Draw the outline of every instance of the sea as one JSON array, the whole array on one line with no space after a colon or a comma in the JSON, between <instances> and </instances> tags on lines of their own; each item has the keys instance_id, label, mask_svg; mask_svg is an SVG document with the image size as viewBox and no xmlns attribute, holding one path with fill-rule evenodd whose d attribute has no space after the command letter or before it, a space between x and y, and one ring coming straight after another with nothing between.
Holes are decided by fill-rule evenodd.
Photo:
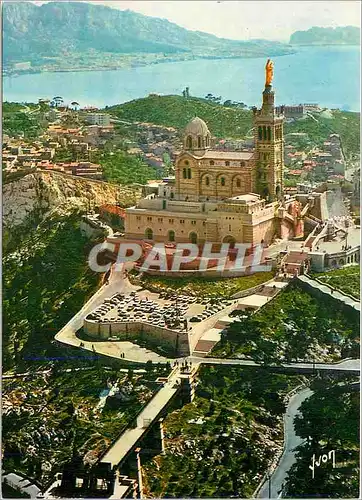
<instances>
[{"instance_id":1,"label":"sea","mask_svg":"<svg viewBox=\"0 0 362 500\"><path fill-rule=\"evenodd\" d=\"M151 93L181 95L184 88L189 87L191 96L204 97L210 93L225 100L229 99L244 103L248 106L259 105L264 84L264 70L266 58L239 58L235 59L200 60L157 64L106 71L45 72L37 74L28 74L3 77L3 100L18 102L37 102L39 98L51 98L62 95L65 103L76 101L82 106L92 106L101 107L122 103L144 97ZM360 48L356 46L304 46L296 48L295 54L274 57L274 79L273 84L276 95L276 103L288 105L303 103L316 103L325 108L360 111Z\"/></svg>"}]
</instances>

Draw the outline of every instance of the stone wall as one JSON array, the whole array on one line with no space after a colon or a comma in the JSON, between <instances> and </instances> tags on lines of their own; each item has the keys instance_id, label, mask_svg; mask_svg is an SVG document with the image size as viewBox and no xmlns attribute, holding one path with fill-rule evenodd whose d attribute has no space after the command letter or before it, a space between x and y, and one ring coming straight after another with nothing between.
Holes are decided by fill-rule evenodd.
<instances>
[{"instance_id":1,"label":"stone wall","mask_svg":"<svg viewBox=\"0 0 362 500\"><path fill-rule=\"evenodd\" d=\"M190 351L193 352L198 342L204 333L208 330L213 328L221 318L230 314L239 304L235 301L236 302L218 312L200 323L196 323L197 327L194 327L193 331L189 331L188 335L189 341Z\"/></svg>"},{"instance_id":2,"label":"stone wall","mask_svg":"<svg viewBox=\"0 0 362 500\"><path fill-rule=\"evenodd\" d=\"M105 322L99 323L95 321L85 319L84 324L84 329L85 333L92 337L102 340L106 340L112 336L116 336L120 338L137 338L135 337L145 338L149 336L161 343L165 343L174 350L178 349L178 354L181 356L186 356L190 354L189 344L187 334L186 332L180 332L147 323L139 322L125 323L127 322Z\"/></svg>"},{"instance_id":3,"label":"stone wall","mask_svg":"<svg viewBox=\"0 0 362 500\"><path fill-rule=\"evenodd\" d=\"M306 275L302 275L297 277L298 285L309 293L317 298L328 298L337 303L339 307L344 307L346 310L346 314L352 315L356 315L360 316L360 302L354 298L335 289L327 285L316 279L313 279Z\"/></svg>"}]
</instances>

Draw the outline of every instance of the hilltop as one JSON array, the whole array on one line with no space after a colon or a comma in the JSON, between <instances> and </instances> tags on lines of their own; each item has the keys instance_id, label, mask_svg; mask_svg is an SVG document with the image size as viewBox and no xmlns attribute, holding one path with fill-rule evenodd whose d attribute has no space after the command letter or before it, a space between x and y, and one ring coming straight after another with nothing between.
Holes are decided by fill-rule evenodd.
<instances>
[{"instance_id":1,"label":"hilltop","mask_svg":"<svg viewBox=\"0 0 362 500\"><path fill-rule=\"evenodd\" d=\"M338 27L334 28L330 27L325 28L319 27L313 27L305 31L298 31L292 34L290 40L290 44L297 45L360 45L360 28L353 26L346 26L344 27Z\"/></svg>"},{"instance_id":2,"label":"hilltop","mask_svg":"<svg viewBox=\"0 0 362 500\"><path fill-rule=\"evenodd\" d=\"M5 2L3 6L3 45L4 63L8 67L17 62L30 62L33 68L44 68L73 69L82 67L89 69L108 66L118 67L125 62L129 63L146 64L171 57L175 60L199 58L240 57L268 57L292 53L293 49L286 44L264 40L239 41L220 38L210 34L197 31L190 31L166 20L142 15L128 10L123 11L109 7L82 2L51 2L38 6L28 2Z\"/></svg>"},{"instance_id":3,"label":"hilltop","mask_svg":"<svg viewBox=\"0 0 362 500\"><path fill-rule=\"evenodd\" d=\"M186 98L175 95L169 95L163 96L151 95L147 97L135 100L122 104L105 108L113 115L123 120L134 122L144 122L173 127L182 130L193 117L198 116L204 120L208 125L212 134L218 137L241 137L245 136L252 126L252 111L245 109L233 108L214 103L204 99L194 97Z\"/></svg>"},{"instance_id":4,"label":"hilltop","mask_svg":"<svg viewBox=\"0 0 362 500\"><path fill-rule=\"evenodd\" d=\"M198 116L206 122L212 134L218 138L244 138L247 134L252 136L252 111L248 109L242 109L235 107L230 107L203 99L194 97L188 98L175 95L160 96L152 95L145 98L138 99L122 104L106 108L113 115L125 121L138 122L145 122L174 127L182 131L191 119ZM330 118L326 118L317 113L312 117L285 124L285 134L293 132L305 132L315 144L321 144L332 133L338 133L341 137L345 154L359 154L360 143L359 139L360 113L333 110Z\"/></svg>"}]
</instances>

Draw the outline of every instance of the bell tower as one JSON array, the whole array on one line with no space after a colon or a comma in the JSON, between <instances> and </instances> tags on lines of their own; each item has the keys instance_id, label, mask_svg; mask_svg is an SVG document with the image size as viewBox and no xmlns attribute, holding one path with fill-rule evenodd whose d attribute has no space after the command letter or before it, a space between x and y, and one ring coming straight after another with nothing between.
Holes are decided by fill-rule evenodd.
<instances>
[{"instance_id":1,"label":"bell tower","mask_svg":"<svg viewBox=\"0 0 362 500\"><path fill-rule=\"evenodd\" d=\"M256 161L255 170L255 191L268 201L273 201L281 199L283 195L284 142L283 122L284 123L283 106L278 111L274 105L274 100L275 94L272 87L273 71L273 65L272 61L268 59L265 69L266 73L265 87L262 95L263 99L261 109L253 108L253 112L255 147Z\"/></svg>"}]
</instances>

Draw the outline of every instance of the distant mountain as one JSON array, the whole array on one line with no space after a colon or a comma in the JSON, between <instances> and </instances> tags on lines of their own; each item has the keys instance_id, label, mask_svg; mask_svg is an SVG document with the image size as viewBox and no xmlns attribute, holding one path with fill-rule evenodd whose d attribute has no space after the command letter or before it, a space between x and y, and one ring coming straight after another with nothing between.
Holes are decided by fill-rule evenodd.
<instances>
[{"instance_id":1,"label":"distant mountain","mask_svg":"<svg viewBox=\"0 0 362 500\"><path fill-rule=\"evenodd\" d=\"M297 45L360 45L360 28L353 26L347 26L345 27L327 28L317 27L313 27L306 31L298 31L292 34L290 38L290 44Z\"/></svg>"},{"instance_id":2,"label":"distant mountain","mask_svg":"<svg viewBox=\"0 0 362 500\"><path fill-rule=\"evenodd\" d=\"M281 55L293 52L290 46L282 43L263 40L238 41L219 38L213 35L196 31L190 31L166 20L145 16L128 10L122 11L104 6L81 2L51 2L38 6L28 2L4 2L3 7L3 51L5 64L11 64L15 62L30 61L34 64L48 62L55 58L61 57L64 61L76 56L80 61L84 55L89 59L102 53L109 54L133 54L138 53L151 54L188 54L199 57L248 57Z\"/></svg>"}]
</instances>

